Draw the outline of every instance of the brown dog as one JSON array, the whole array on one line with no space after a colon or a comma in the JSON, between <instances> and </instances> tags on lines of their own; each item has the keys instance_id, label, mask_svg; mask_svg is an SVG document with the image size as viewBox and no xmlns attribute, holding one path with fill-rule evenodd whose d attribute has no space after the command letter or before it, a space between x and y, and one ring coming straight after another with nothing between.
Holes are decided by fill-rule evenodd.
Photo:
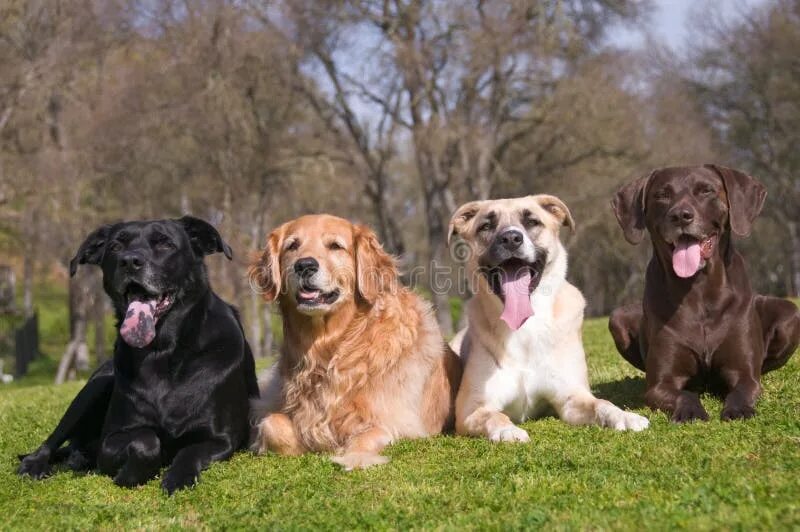
<instances>
[{"instance_id":1,"label":"brown dog","mask_svg":"<svg viewBox=\"0 0 800 532\"><path fill-rule=\"evenodd\" d=\"M333 460L349 470L388 462L379 451L397 439L436 435L453 422L454 402L461 371L460 362L444 342L429 304L400 284L394 260L385 252L370 229L330 215L311 215L288 222L273 231L261 258L251 267L251 280L268 302L277 299L283 317L284 337L280 359L263 381L261 400L252 405L259 433L253 447L258 452L273 451L291 456L309 451L333 451L338 454Z\"/></svg>"},{"instance_id":2,"label":"brown dog","mask_svg":"<svg viewBox=\"0 0 800 532\"><path fill-rule=\"evenodd\" d=\"M700 167L674 167L660 169L620 189L611 204L628 242L638 244L648 230L653 244L653 256L647 268L643 303L619 308L612 313L609 326L618 350L627 361L646 372L646 402L651 408L665 410L676 423L709 418L697 394L689 390L698 385L709 384L724 395L723 420L752 417L755 412L755 402L761 390L760 375L785 364L800 342L800 310L790 301L753 294L742 257L733 247L732 234L744 237L750 234L753 222L763 207L767 192L762 184L742 172L716 165L707 165Z\"/></svg>"}]
</instances>

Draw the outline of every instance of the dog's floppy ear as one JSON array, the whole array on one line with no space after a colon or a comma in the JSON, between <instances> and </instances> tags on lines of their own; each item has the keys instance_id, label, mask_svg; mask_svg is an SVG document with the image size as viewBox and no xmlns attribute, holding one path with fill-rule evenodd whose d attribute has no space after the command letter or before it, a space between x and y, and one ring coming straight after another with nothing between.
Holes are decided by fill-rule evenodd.
<instances>
[{"instance_id":1,"label":"dog's floppy ear","mask_svg":"<svg viewBox=\"0 0 800 532\"><path fill-rule=\"evenodd\" d=\"M721 177L728 199L730 229L738 236L747 237L751 233L753 222L762 210L767 194L766 189L763 184L751 176L737 170L714 164L708 164L704 166L711 169Z\"/></svg>"},{"instance_id":2,"label":"dog's floppy ear","mask_svg":"<svg viewBox=\"0 0 800 532\"><path fill-rule=\"evenodd\" d=\"M645 196L648 184L656 171L652 171L649 175L640 178L620 188L615 195L611 202L616 218L624 233L626 240L633 245L640 243L643 238L646 229L645 220Z\"/></svg>"},{"instance_id":3,"label":"dog's floppy ear","mask_svg":"<svg viewBox=\"0 0 800 532\"><path fill-rule=\"evenodd\" d=\"M370 304L374 303L380 294L396 288L393 284L398 281L398 271L394 258L385 252L377 237L373 231L364 225L355 225L354 230L355 236L354 241L356 265L356 288L361 298Z\"/></svg>"},{"instance_id":4,"label":"dog's floppy ear","mask_svg":"<svg viewBox=\"0 0 800 532\"><path fill-rule=\"evenodd\" d=\"M209 223L201 219L186 215L176 221L182 226L189 237L192 247L199 255L203 256L219 252L223 252L228 260L232 259L232 251L230 247L222 238L216 228Z\"/></svg>"},{"instance_id":5,"label":"dog's floppy ear","mask_svg":"<svg viewBox=\"0 0 800 532\"><path fill-rule=\"evenodd\" d=\"M459 207L453 215L449 223L447 237L447 244L449 246L454 235L463 233L469 223L477 214L483 201L475 201L469 202Z\"/></svg>"},{"instance_id":6,"label":"dog's floppy ear","mask_svg":"<svg viewBox=\"0 0 800 532\"><path fill-rule=\"evenodd\" d=\"M266 301L271 302L277 298L281 289L281 283L280 252L282 248L285 235L285 224L271 231L263 250L250 265L248 275L252 288L261 294Z\"/></svg>"},{"instance_id":7,"label":"dog's floppy ear","mask_svg":"<svg viewBox=\"0 0 800 532\"><path fill-rule=\"evenodd\" d=\"M90 264L99 265L103 256L107 239L111 229L111 225L104 225L89 234L78 250L75 256L70 260L69 267L70 276L74 276L77 270L79 264Z\"/></svg>"},{"instance_id":8,"label":"dog's floppy ear","mask_svg":"<svg viewBox=\"0 0 800 532\"><path fill-rule=\"evenodd\" d=\"M560 199L551 195L538 195L533 197L540 206L558 219L562 226L568 227L573 234L575 230L575 222L566 204Z\"/></svg>"}]
</instances>

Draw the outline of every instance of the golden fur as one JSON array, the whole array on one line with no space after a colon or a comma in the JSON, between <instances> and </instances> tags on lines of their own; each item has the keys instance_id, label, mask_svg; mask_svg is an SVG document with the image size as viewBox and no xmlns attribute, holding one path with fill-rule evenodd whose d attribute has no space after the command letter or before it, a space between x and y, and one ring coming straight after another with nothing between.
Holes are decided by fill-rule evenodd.
<instances>
[{"instance_id":1,"label":"golden fur","mask_svg":"<svg viewBox=\"0 0 800 532\"><path fill-rule=\"evenodd\" d=\"M386 462L379 454L383 447L400 438L423 437L439 433L453 420L454 400L460 377L460 362L444 342L429 305L399 283L395 262L382 248L372 230L329 215L311 215L288 222L273 231L260 258L251 267L251 279L267 301L278 301L284 324L284 339L280 359L262 382L262 397L253 408L258 435L253 447L258 453L270 450L284 454L298 454L308 451L336 451L336 461L349 470ZM339 293L335 303L303 309L296 289L303 284L293 272L296 260L312 257L319 262L319 270L312 281L325 292Z\"/></svg>"}]
</instances>

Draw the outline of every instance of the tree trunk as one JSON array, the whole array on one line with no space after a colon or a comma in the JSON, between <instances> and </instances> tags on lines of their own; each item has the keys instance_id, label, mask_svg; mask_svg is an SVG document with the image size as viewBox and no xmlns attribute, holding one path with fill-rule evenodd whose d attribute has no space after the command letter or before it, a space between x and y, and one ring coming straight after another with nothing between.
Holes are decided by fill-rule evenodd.
<instances>
[{"instance_id":1,"label":"tree trunk","mask_svg":"<svg viewBox=\"0 0 800 532\"><path fill-rule=\"evenodd\" d=\"M69 378L73 378L74 374L73 365L76 365L77 360L88 350L86 346L86 323L85 319L78 319L75 323L75 333L61 358L55 380L55 384L62 384Z\"/></svg>"},{"instance_id":2,"label":"tree trunk","mask_svg":"<svg viewBox=\"0 0 800 532\"><path fill-rule=\"evenodd\" d=\"M23 263L23 306L24 314L27 318L33 315L33 288L34 266L34 261L31 250L29 250L25 255Z\"/></svg>"},{"instance_id":3,"label":"tree trunk","mask_svg":"<svg viewBox=\"0 0 800 532\"><path fill-rule=\"evenodd\" d=\"M4 265L0 265L0 311L14 311L16 306L15 298L16 296L16 281L14 271L11 266Z\"/></svg>"},{"instance_id":4,"label":"tree trunk","mask_svg":"<svg viewBox=\"0 0 800 532\"><path fill-rule=\"evenodd\" d=\"M426 215L428 227L429 260L428 267L428 283L435 309L436 316L443 335L447 338L453 335L453 323L449 297L453 278L450 266L449 255L446 244L440 204L440 198L433 197L427 202Z\"/></svg>"},{"instance_id":5,"label":"tree trunk","mask_svg":"<svg viewBox=\"0 0 800 532\"><path fill-rule=\"evenodd\" d=\"M55 380L55 384L62 384L66 379L75 377L75 370L84 371L88 369L89 365L88 347L86 338L87 324L87 314L89 303L91 286L87 281L86 275L70 276L68 300L69 304L69 319L70 341L60 360L59 367Z\"/></svg>"},{"instance_id":6,"label":"tree trunk","mask_svg":"<svg viewBox=\"0 0 800 532\"><path fill-rule=\"evenodd\" d=\"M191 206L189 198L185 188L181 188L180 201L180 208L182 216L191 214Z\"/></svg>"},{"instance_id":7,"label":"tree trunk","mask_svg":"<svg viewBox=\"0 0 800 532\"><path fill-rule=\"evenodd\" d=\"M405 248L403 239L391 209L387 202L385 182L385 176L381 175L371 175L369 184L366 188L368 198L372 206L373 214L375 218L376 228L379 238L387 252L393 255L399 256L405 254Z\"/></svg>"}]
</instances>

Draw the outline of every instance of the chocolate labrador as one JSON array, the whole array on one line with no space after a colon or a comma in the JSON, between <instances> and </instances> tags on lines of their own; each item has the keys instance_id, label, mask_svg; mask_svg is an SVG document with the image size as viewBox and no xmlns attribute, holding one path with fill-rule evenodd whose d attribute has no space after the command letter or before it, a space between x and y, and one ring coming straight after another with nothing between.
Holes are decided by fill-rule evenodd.
<instances>
[{"instance_id":1,"label":"chocolate labrador","mask_svg":"<svg viewBox=\"0 0 800 532\"><path fill-rule=\"evenodd\" d=\"M617 348L626 360L646 373L646 402L651 408L666 411L677 422L709 419L695 391L707 386L724 397L723 421L754 416L756 400L761 390L760 375L785 365L800 341L800 312L795 304L787 300L753 294L743 259L733 246L732 235L747 237L766 199L766 188L755 179L737 170L710 164L699 167L673 167L660 169L621 188L612 201L613 209L628 241L637 245L649 231L654 254L647 268L643 304L630 305L615 310L610 317L609 326Z\"/></svg>"},{"instance_id":2,"label":"chocolate labrador","mask_svg":"<svg viewBox=\"0 0 800 532\"><path fill-rule=\"evenodd\" d=\"M51 435L36 451L23 457L17 473L39 479L50 475L53 464L64 462L69 469L80 470L98 467L101 472L113 477L116 484L130 487L142 484L156 476L163 465L172 464L162 478L162 487L167 493L195 484L201 470L212 462L225 459L247 444L249 433L249 399L258 396L253 357L244 335L238 313L211 290L204 261L206 255L222 251L230 260L231 251L214 227L202 220L187 216L177 220L141 221L102 226L88 236L69 266L73 276L79 264L94 264L102 267L104 288L113 303L119 330L113 360L101 365L78 394Z\"/></svg>"}]
</instances>

